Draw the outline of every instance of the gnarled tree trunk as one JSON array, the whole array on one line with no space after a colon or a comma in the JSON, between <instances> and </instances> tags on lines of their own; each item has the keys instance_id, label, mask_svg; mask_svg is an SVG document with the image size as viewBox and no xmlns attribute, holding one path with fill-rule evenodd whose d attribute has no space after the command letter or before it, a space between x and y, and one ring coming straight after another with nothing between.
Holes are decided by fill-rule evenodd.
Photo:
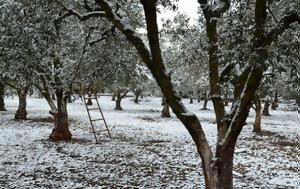
<instances>
[{"instance_id":1,"label":"gnarled tree trunk","mask_svg":"<svg viewBox=\"0 0 300 189\"><path fill-rule=\"evenodd\" d=\"M29 88L30 87L26 87L22 89L19 89L17 90L19 102L18 109L15 114L15 119L26 120L27 118L27 114L26 107L27 103L26 101L27 95Z\"/></svg>"},{"instance_id":2,"label":"gnarled tree trunk","mask_svg":"<svg viewBox=\"0 0 300 189\"><path fill-rule=\"evenodd\" d=\"M123 110L121 106L121 101L122 99L120 93L119 94L118 92L115 106L115 110Z\"/></svg>"},{"instance_id":3,"label":"gnarled tree trunk","mask_svg":"<svg viewBox=\"0 0 300 189\"><path fill-rule=\"evenodd\" d=\"M1 81L0 84L0 111L6 111L5 106L4 100L5 92L5 87L3 83Z\"/></svg>"},{"instance_id":4,"label":"gnarled tree trunk","mask_svg":"<svg viewBox=\"0 0 300 189\"><path fill-rule=\"evenodd\" d=\"M172 116L170 116L169 103L168 105L167 100L164 96L162 99L162 102L163 108L161 116L164 118L168 118Z\"/></svg>"},{"instance_id":5,"label":"gnarled tree trunk","mask_svg":"<svg viewBox=\"0 0 300 189\"><path fill-rule=\"evenodd\" d=\"M122 96L120 92L117 93L116 97L117 97L116 101L115 110L123 110L121 106L121 102L122 100L126 95L129 91L126 91Z\"/></svg>"},{"instance_id":6,"label":"gnarled tree trunk","mask_svg":"<svg viewBox=\"0 0 300 189\"><path fill-rule=\"evenodd\" d=\"M274 100L272 101L272 105L271 106L272 110L276 110L278 107L279 100L278 99L278 95L277 91L275 91Z\"/></svg>"},{"instance_id":7,"label":"gnarled tree trunk","mask_svg":"<svg viewBox=\"0 0 300 189\"><path fill-rule=\"evenodd\" d=\"M134 101L137 105L139 102L139 95L141 94L141 90L136 90L135 93L135 99Z\"/></svg>"},{"instance_id":8,"label":"gnarled tree trunk","mask_svg":"<svg viewBox=\"0 0 300 189\"><path fill-rule=\"evenodd\" d=\"M67 97L64 98L63 92L62 90L58 90L57 92L56 90L57 104L57 112L50 112L50 114L54 116L54 123L55 125L51 134L49 137L50 140L55 141L60 141L71 140L72 136L71 132L69 130L68 116L67 107Z\"/></svg>"},{"instance_id":9,"label":"gnarled tree trunk","mask_svg":"<svg viewBox=\"0 0 300 189\"><path fill-rule=\"evenodd\" d=\"M204 95L204 102L203 106L201 110L208 110L207 106L208 100L207 92L205 92Z\"/></svg>"},{"instance_id":10,"label":"gnarled tree trunk","mask_svg":"<svg viewBox=\"0 0 300 189\"><path fill-rule=\"evenodd\" d=\"M262 118L261 111L262 111L261 100L259 96L259 95L256 94L254 100L255 110L256 114L255 121L253 127L253 132L259 133L260 131L261 133L261 116Z\"/></svg>"},{"instance_id":11,"label":"gnarled tree trunk","mask_svg":"<svg viewBox=\"0 0 300 189\"><path fill-rule=\"evenodd\" d=\"M262 113L262 115L267 116L271 116L269 112L270 102L270 101L268 97L265 101L264 106Z\"/></svg>"}]
</instances>

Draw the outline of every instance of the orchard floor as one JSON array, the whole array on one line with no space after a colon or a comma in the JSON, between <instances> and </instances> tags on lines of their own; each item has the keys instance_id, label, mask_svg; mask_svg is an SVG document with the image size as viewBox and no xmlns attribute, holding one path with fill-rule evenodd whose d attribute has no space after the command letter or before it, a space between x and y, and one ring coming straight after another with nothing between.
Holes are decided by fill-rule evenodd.
<instances>
[{"instance_id":1,"label":"orchard floor","mask_svg":"<svg viewBox=\"0 0 300 189\"><path fill-rule=\"evenodd\" d=\"M131 97L122 101L123 111L113 111L114 104L109 97L101 97L99 100L112 133L112 140L103 135L99 136L101 143L96 145L93 136L90 132L87 113L83 104L79 101L69 104L70 129L74 139L70 142L52 142L47 139L53 126L52 119L48 113L49 108L45 100L36 98L28 98L28 121L14 121L14 113L18 104L17 99L5 98L7 112L1 112L0 123L0 188L6 189L13 188L66 188L70 189L83 188L204 188L204 179L202 175L201 164L190 136L182 125L172 113L172 118L160 118L161 98L145 98L138 104L134 104ZM255 117L252 111L238 141L234 162L234 184L236 188L300 188L300 119L299 114L288 110L287 105L280 104L279 110L271 111L272 116L263 118L262 123L263 133L258 135L252 132L252 126ZM209 141L213 147L216 142L216 128L214 122L215 118L212 110L201 111L202 103L189 104L187 98L184 102L190 111L194 112L199 117ZM99 116L96 112L92 112L93 117ZM208 108L212 109L210 103Z\"/></svg>"}]
</instances>

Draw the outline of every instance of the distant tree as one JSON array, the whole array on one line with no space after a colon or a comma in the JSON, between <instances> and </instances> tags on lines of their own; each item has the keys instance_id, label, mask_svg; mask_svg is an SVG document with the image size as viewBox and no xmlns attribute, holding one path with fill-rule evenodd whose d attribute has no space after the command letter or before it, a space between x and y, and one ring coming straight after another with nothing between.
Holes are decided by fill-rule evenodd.
<instances>
[{"instance_id":1,"label":"distant tree","mask_svg":"<svg viewBox=\"0 0 300 189\"><path fill-rule=\"evenodd\" d=\"M3 82L1 80L0 83L0 111L6 111L5 106L4 98L5 94L5 86Z\"/></svg>"}]
</instances>

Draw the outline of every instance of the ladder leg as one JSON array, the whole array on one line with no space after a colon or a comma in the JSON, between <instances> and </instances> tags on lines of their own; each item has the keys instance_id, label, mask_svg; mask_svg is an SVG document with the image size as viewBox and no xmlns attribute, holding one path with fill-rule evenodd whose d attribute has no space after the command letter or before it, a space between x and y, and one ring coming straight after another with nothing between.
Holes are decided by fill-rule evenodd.
<instances>
[{"instance_id":1,"label":"ladder leg","mask_svg":"<svg viewBox=\"0 0 300 189\"><path fill-rule=\"evenodd\" d=\"M99 143L97 138L94 126L91 119L90 113L88 109L86 101L85 96L83 96L86 109L88 113L89 120L91 125L93 134L97 144Z\"/></svg>"},{"instance_id":2,"label":"ladder leg","mask_svg":"<svg viewBox=\"0 0 300 189\"><path fill-rule=\"evenodd\" d=\"M100 105L97 98L96 97L96 101L99 108L100 113L102 117L107 131L110 138L112 138L111 135L111 134L108 127L105 119L102 111L100 107Z\"/></svg>"}]
</instances>

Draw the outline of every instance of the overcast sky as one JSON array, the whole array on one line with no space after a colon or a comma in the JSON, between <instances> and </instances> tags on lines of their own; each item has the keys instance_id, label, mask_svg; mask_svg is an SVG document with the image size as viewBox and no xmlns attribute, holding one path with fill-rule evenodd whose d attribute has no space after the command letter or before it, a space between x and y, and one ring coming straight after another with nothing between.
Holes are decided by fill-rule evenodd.
<instances>
[{"instance_id":1,"label":"overcast sky","mask_svg":"<svg viewBox=\"0 0 300 189\"><path fill-rule=\"evenodd\" d=\"M180 0L178 4L179 6L179 11L180 11L186 14L191 17L195 17L197 16L197 12L199 5L197 1L198 0Z\"/></svg>"}]
</instances>

